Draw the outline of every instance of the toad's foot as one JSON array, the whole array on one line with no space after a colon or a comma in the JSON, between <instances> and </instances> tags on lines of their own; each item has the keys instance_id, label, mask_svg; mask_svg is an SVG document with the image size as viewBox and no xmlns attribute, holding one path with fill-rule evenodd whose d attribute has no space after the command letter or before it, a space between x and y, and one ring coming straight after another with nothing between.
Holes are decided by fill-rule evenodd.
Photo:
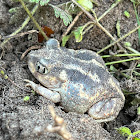
<instances>
[{"instance_id":1,"label":"toad's foot","mask_svg":"<svg viewBox=\"0 0 140 140\"><path fill-rule=\"evenodd\" d=\"M60 94L58 92L52 91L48 89L43 87L43 86L36 84L33 82L27 79L23 80L28 83L24 86L28 86L31 87L34 91L48 99L55 103L60 102Z\"/></svg>"},{"instance_id":2,"label":"toad's foot","mask_svg":"<svg viewBox=\"0 0 140 140\"><path fill-rule=\"evenodd\" d=\"M95 104L89 109L88 114L92 117L98 122L105 122L110 121L114 119L115 119L119 112L121 107L122 107L122 105L118 103L122 103L121 99L117 98L113 98L109 99L107 101L107 99L103 101L100 101Z\"/></svg>"}]
</instances>

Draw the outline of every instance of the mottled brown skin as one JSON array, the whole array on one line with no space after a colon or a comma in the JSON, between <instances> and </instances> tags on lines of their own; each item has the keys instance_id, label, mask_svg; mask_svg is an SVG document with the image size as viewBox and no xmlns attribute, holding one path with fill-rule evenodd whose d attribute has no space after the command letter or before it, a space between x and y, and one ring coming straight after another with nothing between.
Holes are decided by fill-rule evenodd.
<instances>
[{"instance_id":1,"label":"mottled brown skin","mask_svg":"<svg viewBox=\"0 0 140 140\"><path fill-rule=\"evenodd\" d=\"M124 96L120 88L117 80L113 76L109 74L102 58L96 53L92 51L88 50L77 50L67 49L63 47L59 47L59 43L56 39L51 39L46 43L45 47L39 50L33 51L28 55L28 65L31 72L35 77L43 86L38 85L31 81L27 80L25 81L28 82L27 86L31 86L35 91L46 98L51 100L55 103L59 101L66 111L71 111L79 113L84 113L86 112L98 122L110 121L114 119L122 108L124 104L125 100Z\"/></svg>"}]
</instances>

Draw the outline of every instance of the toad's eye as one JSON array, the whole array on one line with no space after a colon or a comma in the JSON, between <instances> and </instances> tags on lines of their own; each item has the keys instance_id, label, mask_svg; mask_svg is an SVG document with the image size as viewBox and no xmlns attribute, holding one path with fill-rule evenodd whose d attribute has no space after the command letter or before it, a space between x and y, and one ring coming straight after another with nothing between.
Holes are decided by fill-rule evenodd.
<instances>
[{"instance_id":1,"label":"toad's eye","mask_svg":"<svg viewBox=\"0 0 140 140\"><path fill-rule=\"evenodd\" d=\"M47 74L48 73L48 69L39 62L36 63L36 68L37 72L41 73L42 74Z\"/></svg>"}]
</instances>

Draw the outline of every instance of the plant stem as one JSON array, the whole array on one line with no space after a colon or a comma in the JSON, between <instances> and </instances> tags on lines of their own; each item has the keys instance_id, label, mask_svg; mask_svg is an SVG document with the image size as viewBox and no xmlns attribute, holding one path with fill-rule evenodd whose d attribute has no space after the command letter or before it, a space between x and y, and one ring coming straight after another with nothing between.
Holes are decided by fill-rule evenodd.
<instances>
[{"instance_id":1,"label":"plant stem","mask_svg":"<svg viewBox=\"0 0 140 140\"><path fill-rule=\"evenodd\" d=\"M72 28L75 24L81 15L82 15L83 11L80 11L71 23L68 27L66 31L66 32L63 33L62 38L67 35ZM62 40L62 39L61 38L61 40Z\"/></svg>"},{"instance_id":2,"label":"plant stem","mask_svg":"<svg viewBox=\"0 0 140 140\"><path fill-rule=\"evenodd\" d=\"M82 35L83 35L91 29L94 25L95 24L93 24L89 25L83 32Z\"/></svg>"},{"instance_id":3,"label":"plant stem","mask_svg":"<svg viewBox=\"0 0 140 140\"><path fill-rule=\"evenodd\" d=\"M140 52L139 52L133 48L132 47L128 47L124 45L125 48L130 51L136 54L139 54Z\"/></svg>"},{"instance_id":4,"label":"plant stem","mask_svg":"<svg viewBox=\"0 0 140 140\"><path fill-rule=\"evenodd\" d=\"M134 9L137 21L138 25L140 25L140 22L138 14L136 9L135 2L133 2ZM140 46L140 29L138 29L138 38L139 42L138 40Z\"/></svg>"},{"instance_id":5,"label":"plant stem","mask_svg":"<svg viewBox=\"0 0 140 140\"><path fill-rule=\"evenodd\" d=\"M84 9L86 8L84 8L78 3L74 0L71 1L76 4L89 18L93 21L93 24L95 24L101 29L114 41L115 41L115 39L102 25L97 21L99 20L95 20L93 16L87 11ZM123 47L121 47L120 43L119 45L117 41L117 45L122 49L125 51ZM91 9L91 10L95 16L95 12Z\"/></svg>"},{"instance_id":6,"label":"plant stem","mask_svg":"<svg viewBox=\"0 0 140 140\"><path fill-rule=\"evenodd\" d=\"M99 21L110 12L113 8L119 4L122 0L115 0L117 1L113 4L112 5L108 10L104 12L104 14L99 17L98 20Z\"/></svg>"},{"instance_id":7,"label":"plant stem","mask_svg":"<svg viewBox=\"0 0 140 140\"><path fill-rule=\"evenodd\" d=\"M111 47L125 38L136 31L140 28L140 26L137 27L126 34L117 40L110 44L105 47L96 53L98 53L98 54L102 52Z\"/></svg>"},{"instance_id":8,"label":"plant stem","mask_svg":"<svg viewBox=\"0 0 140 140\"><path fill-rule=\"evenodd\" d=\"M127 79L131 79L131 76L128 75L120 71L113 66L113 72L115 72L115 73L120 73L123 76L126 77ZM133 78L132 79L133 79Z\"/></svg>"},{"instance_id":9,"label":"plant stem","mask_svg":"<svg viewBox=\"0 0 140 140\"><path fill-rule=\"evenodd\" d=\"M14 36L18 33L27 25L30 20L30 19L29 15L24 21L20 27L15 31L11 34L8 36L12 36L8 38L3 41L0 47L4 50L4 45ZM35 13L39 6L40 5L35 5L31 13L32 13L32 15Z\"/></svg>"},{"instance_id":10,"label":"plant stem","mask_svg":"<svg viewBox=\"0 0 140 140\"><path fill-rule=\"evenodd\" d=\"M102 58L114 57L118 57L131 56L140 56L140 52L139 54L134 53L132 54L120 54L108 55L103 55Z\"/></svg>"},{"instance_id":11,"label":"plant stem","mask_svg":"<svg viewBox=\"0 0 140 140\"><path fill-rule=\"evenodd\" d=\"M33 22L41 33L46 40L48 40L48 38L40 26L32 15L30 11L27 7L23 1L24 0L19 0L21 4L29 16L32 20Z\"/></svg>"},{"instance_id":12,"label":"plant stem","mask_svg":"<svg viewBox=\"0 0 140 140\"><path fill-rule=\"evenodd\" d=\"M114 61L106 63L104 64L106 65L110 65L120 63L130 61L136 60L140 60L140 57L135 57L133 58L123 60L115 61Z\"/></svg>"},{"instance_id":13,"label":"plant stem","mask_svg":"<svg viewBox=\"0 0 140 140\"><path fill-rule=\"evenodd\" d=\"M140 76L140 73L136 71L133 71L133 72L136 76Z\"/></svg>"},{"instance_id":14,"label":"plant stem","mask_svg":"<svg viewBox=\"0 0 140 140\"><path fill-rule=\"evenodd\" d=\"M95 20L93 16L87 11L79 4L74 0L71 1L76 4L80 9L81 7L81 9L93 22L93 24L95 24L101 29L113 40L115 40L113 36L102 26L99 22ZM91 8L91 10L95 15L95 13Z\"/></svg>"},{"instance_id":15,"label":"plant stem","mask_svg":"<svg viewBox=\"0 0 140 140\"><path fill-rule=\"evenodd\" d=\"M118 0L113 4L112 5L108 10L104 12L105 13L101 15L97 20L98 22L103 18L116 6L121 2L124 0ZM94 26L94 24L91 25L87 28L83 34L84 34Z\"/></svg>"}]
</instances>

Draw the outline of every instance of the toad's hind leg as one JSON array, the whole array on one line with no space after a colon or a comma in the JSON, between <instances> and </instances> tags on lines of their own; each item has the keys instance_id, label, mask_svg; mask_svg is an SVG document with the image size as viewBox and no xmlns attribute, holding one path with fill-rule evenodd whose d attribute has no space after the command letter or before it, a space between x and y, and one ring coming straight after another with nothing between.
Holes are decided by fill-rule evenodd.
<instances>
[{"instance_id":1,"label":"toad's hind leg","mask_svg":"<svg viewBox=\"0 0 140 140\"><path fill-rule=\"evenodd\" d=\"M115 119L123 105L123 103L121 99L119 98L110 98L112 99L107 99L103 101L100 101L96 103L89 109L88 114L92 117L98 122L105 122L110 121L114 119Z\"/></svg>"}]
</instances>

